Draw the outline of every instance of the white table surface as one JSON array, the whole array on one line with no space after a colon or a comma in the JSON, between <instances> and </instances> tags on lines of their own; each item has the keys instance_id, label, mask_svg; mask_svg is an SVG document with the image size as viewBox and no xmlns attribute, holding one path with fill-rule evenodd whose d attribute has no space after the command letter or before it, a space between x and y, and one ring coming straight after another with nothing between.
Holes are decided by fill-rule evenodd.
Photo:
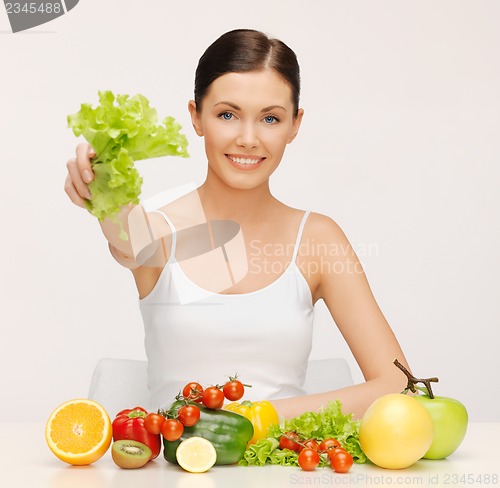
<instances>
[{"instance_id":1,"label":"white table surface","mask_svg":"<svg viewBox=\"0 0 500 488\"><path fill-rule=\"evenodd\" d=\"M67 465L54 456L47 446L44 437L44 425L37 423L0 423L0 487L69 488L99 488L103 487L136 488L155 487L174 488L211 488L220 486L224 488L248 488L303 486L377 486L381 485L434 487L477 486L484 488L500 486L500 423L472 423L460 448L447 459L438 461L421 460L409 468L401 470L386 470L370 464L354 465L348 474L338 474L329 468L317 469L312 472L306 472L298 468L275 466L257 467L215 466L207 473L191 474L165 461L162 454L143 468L135 470L123 470L114 464L109 450L99 461L90 466L78 467Z\"/></svg>"}]
</instances>

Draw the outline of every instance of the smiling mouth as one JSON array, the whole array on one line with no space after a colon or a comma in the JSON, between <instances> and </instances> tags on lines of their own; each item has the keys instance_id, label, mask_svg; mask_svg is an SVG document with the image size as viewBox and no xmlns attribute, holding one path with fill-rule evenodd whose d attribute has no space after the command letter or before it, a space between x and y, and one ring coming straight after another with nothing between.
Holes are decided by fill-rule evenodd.
<instances>
[{"instance_id":1,"label":"smiling mouth","mask_svg":"<svg viewBox=\"0 0 500 488\"><path fill-rule=\"evenodd\" d=\"M230 161L236 165L240 166L253 167L259 165L259 163L261 163L266 159L263 157L249 157L237 156L226 154L226 156Z\"/></svg>"}]
</instances>

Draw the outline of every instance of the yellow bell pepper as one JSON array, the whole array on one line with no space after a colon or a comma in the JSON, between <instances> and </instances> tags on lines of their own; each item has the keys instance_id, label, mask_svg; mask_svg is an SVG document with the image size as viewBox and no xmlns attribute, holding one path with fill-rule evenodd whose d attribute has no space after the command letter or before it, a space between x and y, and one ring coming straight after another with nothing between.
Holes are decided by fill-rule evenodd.
<instances>
[{"instance_id":1,"label":"yellow bell pepper","mask_svg":"<svg viewBox=\"0 0 500 488\"><path fill-rule=\"evenodd\" d=\"M242 403L234 402L227 405L224 408L228 410L242 415L252 422L254 430L254 434L248 443L248 445L256 443L259 439L266 438L268 434L269 427L274 424L279 424L278 414L271 403L265 400L258 402L243 401Z\"/></svg>"}]
</instances>

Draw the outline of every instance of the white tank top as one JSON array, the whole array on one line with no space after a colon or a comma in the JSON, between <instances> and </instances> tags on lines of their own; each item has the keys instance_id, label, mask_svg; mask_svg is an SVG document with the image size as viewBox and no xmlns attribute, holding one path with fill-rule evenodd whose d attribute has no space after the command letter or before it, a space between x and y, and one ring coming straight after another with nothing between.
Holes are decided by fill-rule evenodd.
<instances>
[{"instance_id":1,"label":"white tank top","mask_svg":"<svg viewBox=\"0 0 500 488\"><path fill-rule=\"evenodd\" d=\"M291 262L282 274L270 284L253 292L238 294L220 294L205 290L189 279L175 258L176 242L176 231L170 219L163 212L159 211L172 229L172 246L170 255L153 290L139 302L145 329L145 348L148 361L148 385L151 395L149 408L153 410L170 405L186 383L196 380L205 387L223 383L236 372L243 382L253 387L246 389L244 399L254 401L275 399L306 394L302 388L312 343L313 303L309 286L296 263L301 237L309 212L305 212L299 227ZM188 303L180 303L178 290L192 290L197 299Z\"/></svg>"}]
</instances>

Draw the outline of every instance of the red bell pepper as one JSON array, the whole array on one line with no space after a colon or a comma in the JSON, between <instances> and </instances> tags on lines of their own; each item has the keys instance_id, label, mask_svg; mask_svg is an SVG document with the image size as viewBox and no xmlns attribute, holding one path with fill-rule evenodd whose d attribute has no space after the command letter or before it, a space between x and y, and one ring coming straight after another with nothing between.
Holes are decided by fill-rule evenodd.
<instances>
[{"instance_id":1,"label":"red bell pepper","mask_svg":"<svg viewBox=\"0 0 500 488\"><path fill-rule=\"evenodd\" d=\"M152 453L150 460L154 459L159 455L161 448L161 435L152 434L147 431L144 425L145 418L148 412L143 407L134 407L136 408L121 410L116 416L112 424L113 436L113 441L122 440L134 440L145 444L151 449Z\"/></svg>"}]
</instances>

